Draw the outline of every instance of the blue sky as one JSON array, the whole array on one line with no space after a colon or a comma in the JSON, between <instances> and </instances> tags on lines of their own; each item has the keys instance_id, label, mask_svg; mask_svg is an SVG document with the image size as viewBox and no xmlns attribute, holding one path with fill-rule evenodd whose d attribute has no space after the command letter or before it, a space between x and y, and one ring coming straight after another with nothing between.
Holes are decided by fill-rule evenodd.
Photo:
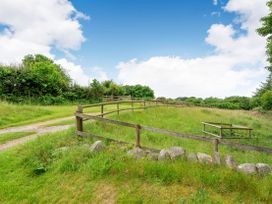
<instances>
[{"instance_id":1,"label":"blue sky","mask_svg":"<svg viewBox=\"0 0 272 204\"><path fill-rule=\"evenodd\" d=\"M155 92L156 96L177 97L181 96L216 97L224 97L234 95L240 95L251 96L268 74L263 67L267 66L265 51L266 39L256 34L256 29L261 26L260 18L268 14L266 0L203 0L199 1L181 0L77 0L30 0L26 1L18 0L0 0L0 62L5 64L20 63L23 57L28 54L43 54L49 57L62 66L76 84L87 86L93 78L100 80L112 79L118 83L125 84L141 84L150 86Z\"/></svg>"},{"instance_id":2,"label":"blue sky","mask_svg":"<svg viewBox=\"0 0 272 204\"><path fill-rule=\"evenodd\" d=\"M204 56L214 51L204 40L207 34L207 31L213 23L221 23L228 24L233 20L234 14L223 12L221 8L226 5L226 1L221 1L215 6L212 0L191 1L179 0L138 0L134 1L126 0L92 0L88 1L71 1L76 9L91 17L89 21L81 20L84 35L86 40L79 51L74 51L73 53L84 67L89 67L98 66L103 68L112 79L116 77L115 65L120 61L126 61L135 58L142 60L147 59L153 56L181 56L185 58ZM212 15L212 12L220 12L220 18L216 15Z\"/></svg>"}]
</instances>

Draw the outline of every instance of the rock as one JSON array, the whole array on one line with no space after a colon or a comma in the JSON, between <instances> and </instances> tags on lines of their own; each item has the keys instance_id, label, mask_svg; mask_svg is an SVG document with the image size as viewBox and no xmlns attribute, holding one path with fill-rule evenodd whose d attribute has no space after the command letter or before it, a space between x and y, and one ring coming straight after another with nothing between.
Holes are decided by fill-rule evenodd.
<instances>
[{"instance_id":1,"label":"rock","mask_svg":"<svg viewBox=\"0 0 272 204\"><path fill-rule=\"evenodd\" d=\"M256 166L257 170L260 175L267 175L271 173L271 168L268 164L262 163L257 163Z\"/></svg>"},{"instance_id":2,"label":"rock","mask_svg":"<svg viewBox=\"0 0 272 204\"><path fill-rule=\"evenodd\" d=\"M153 152L151 152L147 154L147 159L150 160L158 160L158 154Z\"/></svg>"},{"instance_id":3,"label":"rock","mask_svg":"<svg viewBox=\"0 0 272 204\"><path fill-rule=\"evenodd\" d=\"M198 161L197 156L195 153L189 153L187 156L187 160L189 161L196 162Z\"/></svg>"},{"instance_id":4,"label":"rock","mask_svg":"<svg viewBox=\"0 0 272 204\"><path fill-rule=\"evenodd\" d=\"M175 160L173 159L177 159L185 157L185 150L181 147L172 147L168 149L168 152L171 158L171 159Z\"/></svg>"},{"instance_id":5,"label":"rock","mask_svg":"<svg viewBox=\"0 0 272 204\"><path fill-rule=\"evenodd\" d=\"M96 142L92 144L90 148L91 152L99 152L103 150L105 146L102 141L96 141Z\"/></svg>"},{"instance_id":6,"label":"rock","mask_svg":"<svg viewBox=\"0 0 272 204\"><path fill-rule=\"evenodd\" d=\"M236 169L237 168L237 164L233 157L230 155L226 155L224 159L226 166L231 169Z\"/></svg>"},{"instance_id":7,"label":"rock","mask_svg":"<svg viewBox=\"0 0 272 204\"><path fill-rule=\"evenodd\" d=\"M158 159L159 160L164 160L171 159L170 155L168 150L164 149L162 149L159 154Z\"/></svg>"},{"instance_id":8,"label":"rock","mask_svg":"<svg viewBox=\"0 0 272 204\"><path fill-rule=\"evenodd\" d=\"M202 163L212 163L213 161L211 156L207 154L203 153L197 153L197 157L199 162Z\"/></svg>"},{"instance_id":9,"label":"rock","mask_svg":"<svg viewBox=\"0 0 272 204\"><path fill-rule=\"evenodd\" d=\"M146 152L141 149L142 148L137 147L135 148L134 148L128 151L128 155L132 156L136 159L140 159L146 156Z\"/></svg>"},{"instance_id":10,"label":"rock","mask_svg":"<svg viewBox=\"0 0 272 204\"><path fill-rule=\"evenodd\" d=\"M257 169L255 164L251 163L243 163L245 164L240 164L237 168L237 170L245 174L250 175L255 174L257 173Z\"/></svg>"},{"instance_id":11,"label":"rock","mask_svg":"<svg viewBox=\"0 0 272 204\"><path fill-rule=\"evenodd\" d=\"M213 161L215 164L220 165L221 163L220 155L219 152L214 152L214 156Z\"/></svg>"}]
</instances>

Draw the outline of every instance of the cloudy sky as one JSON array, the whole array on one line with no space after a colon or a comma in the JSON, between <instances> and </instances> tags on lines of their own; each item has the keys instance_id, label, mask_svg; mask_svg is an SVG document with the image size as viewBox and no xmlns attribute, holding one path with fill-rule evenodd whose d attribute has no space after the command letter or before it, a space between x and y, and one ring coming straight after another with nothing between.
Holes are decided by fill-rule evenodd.
<instances>
[{"instance_id":1,"label":"cloudy sky","mask_svg":"<svg viewBox=\"0 0 272 204\"><path fill-rule=\"evenodd\" d=\"M182 96L194 96L207 97L212 96L223 97L233 95L245 95L250 96L259 85L267 77L265 55L265 39L258 36L255 31L260 25L259 19L268 13L265 0L204 0L198 1L182 0L89 0L82 1L70 0L0 0L0 64L19 63L24 55L39 53L49 56L64 67L74 81L82 85L86 85L94 78L101 80L112 79L121 84L143 84L151 86L155 91L157 96L175 97Z\"/></svg>"}]
</instances>

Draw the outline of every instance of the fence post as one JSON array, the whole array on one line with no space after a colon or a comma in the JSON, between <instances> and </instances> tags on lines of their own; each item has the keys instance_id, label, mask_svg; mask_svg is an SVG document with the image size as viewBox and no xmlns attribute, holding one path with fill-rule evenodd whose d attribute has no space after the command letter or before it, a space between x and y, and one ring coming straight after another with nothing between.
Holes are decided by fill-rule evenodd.
<instances>
[{"instance_id":1,"label":"fence post","mask_svg":"<svg viewBox=\"0 0 272 204\"><path fill-rule=\"evenodd\" d=\"M117 102L117 112L119 116L119 102Z\"/></svg>"},{"instance_id":2,"label":"fence post","mask_svg":"<svg viewBox=\"0 0 272 204\"><path fill-rule=\"evenodd\" d=\"M134 111L134 106L133 99L131 103L132 111Z\"/></svg>"},{"instance_id":3,"label":"fence post","mask_svg":"<svg viewBox=\"0 0 272 204\"><path fill-rule=\"evenodd\" d=\"M76 117L77 127L77 131L81 131L82 133L83 129L83 122L82 118L81 118L77 116ZM83 107L80 105L78 105L78 108L76 112L79 113L83 113Z\"/></svg>"},{"instance_id":4,"label":"fence post","mask_svg":"<svg viewBox=\"0 0 272 204\"><path fill-rule=\"evenodd\" d=\"M217 137L214 141L214 152L218 152L219 139L218 141Z\"/></svg>"},{"instance_id":5,"label":"fence post","mask_svg":"<svg viewBox=\"0 0 272 204\"><path fill-rule=\"evenodd\" d=\"M136 130L136 147L140 147L139 148L141 147L140 142L140 132L141 126L138 124L137 123Z\"/></svg>"},{"instance_id":6,"label":"fence post","mask_svg":"<svg viewBox=\"0 0 272 204\"><path fill-rule=\"evenodd\" d=\"M103 117L104 107L104 105L101 105L101 117Z\"/></svg>"},{"instance_id":7,"label":"fence post","mask_svg":"<svg viewBox=\"0 0 272 204\"><path fill-rule=\"evenodd\" d=\"M143 102L145 102L143 104L145 109L146 103L145 99Z\"/></svg>"}]
</instances>

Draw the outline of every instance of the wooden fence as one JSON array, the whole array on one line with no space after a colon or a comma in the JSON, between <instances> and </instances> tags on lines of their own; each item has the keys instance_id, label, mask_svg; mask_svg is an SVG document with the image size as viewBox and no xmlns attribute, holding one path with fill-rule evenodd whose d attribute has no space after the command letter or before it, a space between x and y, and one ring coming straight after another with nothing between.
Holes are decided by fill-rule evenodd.
<instances>
[{"instance_id":1,"label":"wooden fence","mask_svg":"<svg viewBox=\"0 0 272 204\"><path fill-rule=\"evenodd\" d=\"M153 107L164 106L172 106L176 107L180 106L184 106L184 104L177 103L173 104L166 103L161 101L153 100L146 101L142 100L134 100L130 101L118 101L81 106L83 105L79 105L75 114L76 118L77 126L77 135L84 137L92 137L100 139L106 139L110 141L114 141L119 143L123 143L130 144L127 142L118 140L101 136L96 135L91 133L84 132L83 121L88 120L92 120L99 121L105 123L109 123L117 125L136 129L135 130L135 146L140 147L144 149L150 149L156 151L160 151L155 149L148 147L141 146L141 130L144 130L176 137L194 140L212 143L214 147L214 151L218 153L218 148L219 144L224 145L242 150L246 150L262 152L272 154L272 149L270 148L258 146L244 144L226 141L227 140L222 139L196 135L187 134L158 128L145 126L143 125L131 123L105 118L103 117L108 114L115 113L119 114L122 111L132 110L139 109L144 109ZM83 110L92 107L100 107L100 113L96 115L84 113ZM108 105L116 105L116 109L108 112L104 112L104 107ZM120 104L130 104L131 106L130 108L126 108L120 109ZM135 107L134 104L140 104L140 107Z\"/></svg>"}]
</instances>

